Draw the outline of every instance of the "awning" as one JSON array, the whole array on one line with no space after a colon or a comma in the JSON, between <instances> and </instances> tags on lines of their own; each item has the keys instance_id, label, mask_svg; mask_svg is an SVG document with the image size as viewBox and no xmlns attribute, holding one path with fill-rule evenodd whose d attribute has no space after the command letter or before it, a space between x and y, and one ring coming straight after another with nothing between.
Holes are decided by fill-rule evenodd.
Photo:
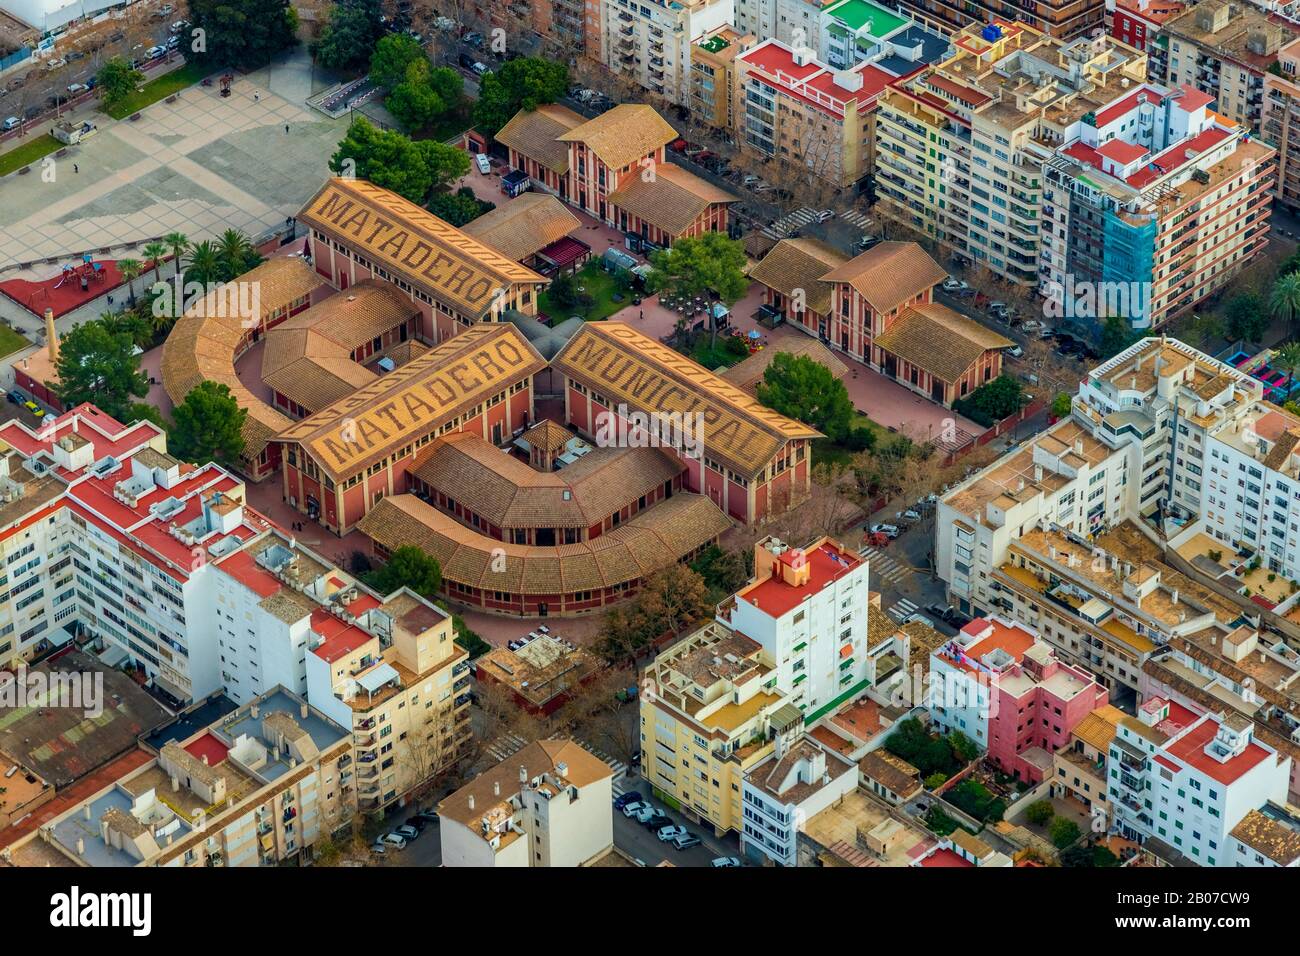
<instances>
[{"instance_id":1,"label":"awning","mask_svg":"<svg viewBox=\"0 0 1300 956\"><path fill-rule=\"evenodd\" d=\"M399 679L399 674L393 667L386 663L380 663L357 678L357 682L363 689L372 694L390 682Z\"/></svg>"},{"instance_id":2,"label":"awning","mask_svg":"<svg viewBox=\"0 0 1300 956\"><path fill-rule=\"evenodd\" d=\"M538 254L542 258L561 268L574 263L589 254L590 248L586 243L572 237L566 236L544 247Z\"/></svg>"}]
</instances>

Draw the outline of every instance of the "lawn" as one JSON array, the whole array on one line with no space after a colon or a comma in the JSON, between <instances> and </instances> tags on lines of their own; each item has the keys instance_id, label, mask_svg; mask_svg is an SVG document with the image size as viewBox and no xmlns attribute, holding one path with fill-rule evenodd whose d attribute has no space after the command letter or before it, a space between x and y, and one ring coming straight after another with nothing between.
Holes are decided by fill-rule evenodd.
<instances>
[{"instance_id":1,"label":"lawn","mask_svg":"<svg viewBox=\"0 0 1300 956\"><path fill-rule=\"evenodd\" d=\"M59 149L63 144L46 133L0 155L0 176L6 175L26 166Z\"/></svg>"},{"instance_id":2,"label":"lawn","mask_svg":"<svg viewBox=\"0 0 1300 956\"><path fill-rule=\"evenodd\" d=\"M197 63L187 63L181 67L147 82L141 87L112 108L104 111L113 119L122 119L156 102L174 94L202 80L208 71Z\"/></svg>"},{"instance_id":3,"label":"lawn","mask_svg":"<svg viewBox=\"0 0 1300 956\"><path fill-rule=\"evenodd\" d=\"M593 261L579 271L575 277L580 295L590 296L590 304L585 306L581 303L565 306L552 301L548 291L543 291L539 297L538 309L556 325L572 316L582 317L585 321L597 321L605 319L631 303L632 293L626 289L621 290L615 278ZM614 301L615 294L621 294L623 301Z\"/></svg>"},{"instance_id":4,"label":"lawn","mask_svg":"<svg viewBox=\"0 0 1300 956\"><path fill-rule=\"evenodd\" d=\"M851 449L828 439L814 439L813 446L813 463L839 464L844 465L849 464L855 452ZM852 428L866 428L875 434L877 440L872 450L878 453L883 451L896 442L904 440L904 436L895 433L875 422L859 411L853 420Z\"/></svg>"},{"instance_id":5,"label":"lawn","mask_svg":"<svg viewBox=\"0 0 1300 956\"><path fill-rule=\"evenodd\" d=\"M749 356L748 348L740 337L720 333L717 337L716 345L712 343L712 334L706 330L697 334L689 356L699 364L710 370L731 367Z\"/></svg>"},{"instance_id":6,"label":"lawn","mask_svg":"<svg viewBox=\"0 0 1300 956\"><path fill-rule=\"evenodd\" d=\"M32 344L27 338L5 325L0 325L0 357L6 357Z\"/></svg>"}]
</instances>

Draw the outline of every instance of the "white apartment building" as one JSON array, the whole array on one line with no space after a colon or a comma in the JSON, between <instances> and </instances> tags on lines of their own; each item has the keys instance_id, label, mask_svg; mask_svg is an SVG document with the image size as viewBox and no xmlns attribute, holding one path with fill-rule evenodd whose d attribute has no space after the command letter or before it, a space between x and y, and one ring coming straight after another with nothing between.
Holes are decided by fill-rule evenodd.
<instances>
[{"instance_id":1,"label":"white apartment building","mask_svg":"<svg viewBox=\"0 0 1300 956\"><path fill-rule=\"evenodd\" d=\"M1113 827L1124 837L1142 842L1155 839L1199 866L1231 866L1229 833L1251 812L1272 802L1285 803L1291 760L1253 737L1254 722L1238 713L1224 716L1195 711L1159 697L1144 702L1137 717L1121 718L1108 755L1108 795L1114 816Z\"/></svg>"},{"instance_id":2,"label":"white apartment building","mask_svg":"<svg viewBox=\"0 0 1300 956\"><path fill-rule=\"evenodd\" d=\"M211 563L267 530L267 521L243 506L244 483L216 464L196 467L166 455L166 433L148 421L124 426L88 404L51 419L36 432L14 419L0 426L0 439L8 446L0 460L0 615L0 666L30 658L45 646L65 644L78 626L104 642L111 662L129 660L142 667L156 687L179 704L203 698L222 687L212 611Z\"/></svg>"},{"instance_id":3,"label":"white apartment building","mask_svg":"<svg viewBox=\"0 0 1300 956\"><path fill-rule=\"evenodd\" d=\"M765 857L782 866L796 865L798 835L807 821L858 788L859 767L819 741L796 731L776 734L774 753L745 773L742 792L743 814L740 849L749 857L761 860Z\"/></svg>"},{"instance_id":4,"label":"white apartment building","mask_svg":"<svg viewBox=\"0 0 1300 956\"><path fill-rule=\"evenodd\" d=\"M613 769L576 743L564 740L541 740L530 744L444 799L438 806L443 865L486 867L570 867L586 865L608 853L613 845Z\"/></svg>"},{"instance_id":5,"label":"white apartment building","mask_svg":"<svg viewBox=\"0 0 1300 956\"><path fill-rule=\"evenodd\" d=\"M689 105L691 93L691 46L702 36L733 22L735 10L734 0L685 0L670 2L658 0L602 0L601 61L611 70L680 105Z\"/></svg>"},{"instance_id":6,"label":"white apartment building","mask_svg":"<svg viewBox=\"0 0 1300 956\"><path fill-rule=\"evenodd\" d=\"M1142 662L1172 638L1201 633L1229 634L1241 612L1236 605L1161 564L1160 530L1179 542L1219 524L1205 504L1204 465L1215 442L1243 431L1261 408L1262 383L1173 340L1149 337L1090 372L1076 396L1070 416L945 493L938 506L936 549L939 574L949 585L951 598L972 613L1000 612L1038 631L1066 660L1084 665L1109 687L1137 687ZM1245 470L1238 493L1246 497L1250 472Z\"/></svg>"},{"instance_id":7,"label":"white apartment building","mask_svg":"<svg viewBox=\"0 0 1300 956\"><path fill-rule=\"evenodd\" d=\"M824 536L806 548L793 548L778 539L767 536L755 545L754 579L719 608L718 621L760 644L772 667L774 685L800 710L808 725L871 686L876 673L875 662L895 652L895 642L887 639L872 647L868 630L869 564L855 552ZM895 679L903 679L902 668L894 670Z\"/></svg>"}]
</instances>

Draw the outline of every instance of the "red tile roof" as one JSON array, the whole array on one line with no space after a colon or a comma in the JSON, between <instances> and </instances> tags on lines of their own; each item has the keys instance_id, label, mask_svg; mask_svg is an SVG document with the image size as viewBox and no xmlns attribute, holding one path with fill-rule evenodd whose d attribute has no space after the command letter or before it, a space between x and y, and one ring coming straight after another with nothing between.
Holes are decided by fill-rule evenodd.
<instances>
[{"instance_id":1,"label":"red tile roof","mask_svg":"<svg viewBox=\"0 0 1300 956\"><path fill-rule=\"evenodd\" d=\"M800 586L789 585L779 576L773 576L740 593L737 597L755 606L769 616L780 617L861 564L861 558L850 551L839 551L824 543L818 547L804 554L809 571L807 583ZM796 552L790 549L779 557L789 564Z\"/></svg>"},{"instance_id":2,"label":"red tile roof","mask_svg":"<svg viewBox=\"0 0 1300 956\"><path fill-rule=\"evenodd\" d=\"M1206 719L1165 748L1167 753L1202 774L1224 785L1230 784L1271 756L1269 752L1256 743L1250 742L1242 753L1221 762L1205 752L1204 748L1215 736L1219 725L1214 719Z\"/></svg>"}]
</instances>

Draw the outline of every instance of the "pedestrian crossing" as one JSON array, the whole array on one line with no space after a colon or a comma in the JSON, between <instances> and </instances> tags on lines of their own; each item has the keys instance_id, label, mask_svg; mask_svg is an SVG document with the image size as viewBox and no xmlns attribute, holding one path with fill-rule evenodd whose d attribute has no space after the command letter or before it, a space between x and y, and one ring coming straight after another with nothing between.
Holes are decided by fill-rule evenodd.
<instances>
[{"instance_id":1,"label":"pedestrian crossing","mask_svg":"<svg viewBox=\"0 0 1300 956\"><path fill-rule=\"evenodd\" d=\"M861 549L860 554L868 560L872 577L878 582L884 582L897 585L911 574L910 569L879 549L871 547Z\"/></svg>"},{"instance_id":2,"label":"pedestrian crossing","mask_svg":"<svg viewBox=\"0 0 1300 956\"><path fill-rule=\"evenodd\" d=\"M524 748L528 742L523 738L515 734L506 734L487 746L484 751L498 763L507 759Z\"/></svg>"},{"instance_id":3,"label":"pedestrian crossing","mask_svg":"<svg viewBox=\"0 0 1300 956\"><path fill-rule=\"evenodd\" d=\"M788 237L791 232L814 221L818 212L808 207L802 207L775 221L762 230L763 234L778 240Z\"/></svg>"},{"instance_id":4,"label":"pedestrian crossing","mask_svg":"<svg viewBox=\"0 0 1300 956\"><path fill-rule=\"evenodd\" d=\"M900 599L887 609L886 613L893 618L899 623L903 623L910 616L918 611L918 606L909 600L905 599Z\"/></svg>"},{"instance_id":5,"label":"pedestrian crossing","mask_svg":"<svg viewBox=\"0 0 1300 956\"><path fill-rule=\"evenodd\" d=\"M845 221L865 231L873 225L874 221L871 216L859 210L853 209L839 212L839 217Z\"/></svg>"}]
</instances>

